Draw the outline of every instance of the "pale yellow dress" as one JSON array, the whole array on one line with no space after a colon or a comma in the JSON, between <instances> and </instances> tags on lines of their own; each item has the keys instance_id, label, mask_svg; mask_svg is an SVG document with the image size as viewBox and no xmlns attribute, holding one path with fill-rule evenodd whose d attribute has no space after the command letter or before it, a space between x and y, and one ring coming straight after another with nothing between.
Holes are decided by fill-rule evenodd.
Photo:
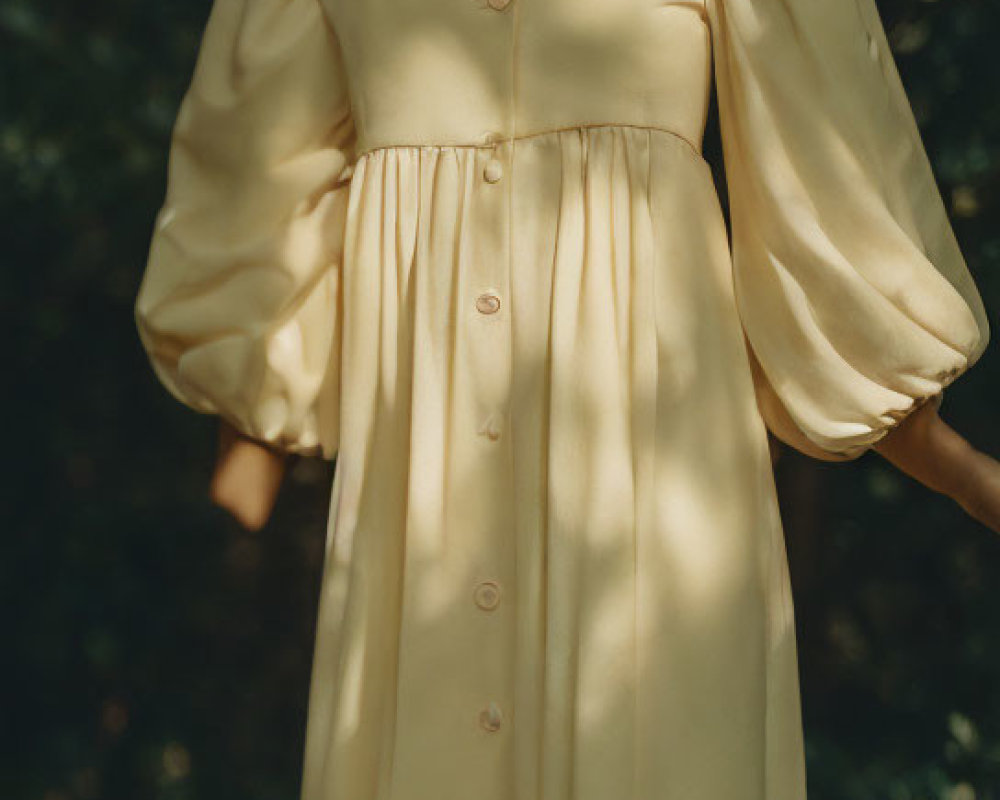
<instances>
[{"instance_id":1,"label":"pale yellow dress","mask_svg":"<svg viewBox=\"0 0 1000 800\"><path fill-rule=\"evenodd\" d=\"M872 0L215 0L171 144L168 188L136 307L139 331L159 378L179 400L290 451L336 458L301 791L304 800L798 800L806 794L792 599L765 428L806 453L854 459L978 360L990 336L982 302L956 241ZM701 143L712 83L717 86L733 227L732 249Z\"/></svg>"}]
</instances>

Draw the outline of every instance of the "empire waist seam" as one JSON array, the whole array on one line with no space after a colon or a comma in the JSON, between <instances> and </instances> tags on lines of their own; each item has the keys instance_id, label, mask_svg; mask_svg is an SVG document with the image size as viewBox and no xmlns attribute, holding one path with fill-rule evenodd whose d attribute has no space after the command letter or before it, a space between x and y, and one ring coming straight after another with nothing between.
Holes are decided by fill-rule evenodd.
<instances>
[{"instance_id":1,"label":"empire waist seam","mask_svg":"<svg viewBox=\"0 0 1000 800\"><path fill-rule=\"evenodd\" d=\"M480 142L455 142L433 143L403 142L367 147L357 152L356 158L360 159L366 155L380 150L401 149L430 149L428 150L495 148L499 143L535 138L543 135L562 132L601 128L627 128L654 131L672 136L684 144L699 158L705 160L701 149L687 137L672 130L659 126L645 125L633 123L609 123L583 123L520 133L513 135L496 134Z\"/></svg>"}]
</instances>

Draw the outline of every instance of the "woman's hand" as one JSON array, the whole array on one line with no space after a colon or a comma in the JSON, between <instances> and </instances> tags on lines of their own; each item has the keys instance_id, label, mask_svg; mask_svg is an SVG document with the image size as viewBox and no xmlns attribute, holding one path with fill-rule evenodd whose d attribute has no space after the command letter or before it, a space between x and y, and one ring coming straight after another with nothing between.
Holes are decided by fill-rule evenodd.
<instances>
[{"instance_id":1,"label":"woman's hand","mask_svg":"<svg viewBox=\"0 0 1000 800\"><path fill-rule=\"evenodd\" d=\"M975 448L939 417L937 406L932 402L927 402L908 417L872 448L904 472L930 488L951 497L973 518L995 531L1000 532L1000 462Z\"/></svg>"},{"instance_id":2,"label":"woman's hand","mask_svg":"<svg viewBox=\"0 0 1000 800\"><path fill-rule=\"evenodd\" d=\"M210 495L213 502L231 513L246 530L256 531L264 526L271 514L282 482L286 464L287 455L245 436L222 419L219 430L219 442L216 466L211 480Z\"/></svg>"}]
</instances>

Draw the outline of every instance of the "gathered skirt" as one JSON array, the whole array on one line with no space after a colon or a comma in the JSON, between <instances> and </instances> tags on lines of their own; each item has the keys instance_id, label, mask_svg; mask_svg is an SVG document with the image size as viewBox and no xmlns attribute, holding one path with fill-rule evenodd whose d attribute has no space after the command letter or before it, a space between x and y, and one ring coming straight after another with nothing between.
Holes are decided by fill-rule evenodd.
<instances>
[{"instance_id":1,"label":"gathered skirt","mask_svg":"<svg viewBox=\"0 0 1000 800\"><path fill-rule=\"evenodd\" d=\"M755 398L746 343L735 303L728 236L710 168L690 142L666 130L627 125L596 125L548 131L482 145L388 146L360 154L350 189L344 245L341 440L333 485L307 729L302 800L804 800L805 780L792 600L766 432Z\"/></svg>"}]
</instances>

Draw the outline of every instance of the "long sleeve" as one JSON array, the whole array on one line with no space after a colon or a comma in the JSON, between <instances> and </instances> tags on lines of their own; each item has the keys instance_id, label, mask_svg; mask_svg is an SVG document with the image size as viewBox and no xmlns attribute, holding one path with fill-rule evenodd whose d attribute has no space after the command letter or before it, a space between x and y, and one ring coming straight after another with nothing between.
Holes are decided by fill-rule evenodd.
<instances>
[{"instance_id":1,"label":"long sleeve","mask_svg":"<svg viewBox=\"0 0 1000 800\"><path fill-rule=\"evenodd\" d=\"M334 458L339 446L340 351L342 324L341 274L345 223L356 138L340 45L318 0L215 0L205 28L192 79L178 111L170 144L166 196L155 222L148 260L135 306L137 328L156 375L174 397L197 411L221 415L247 435L290 452Z\"/></svg>"},{"instance_id":2,"label":"long sleeve","mask_svg":"<svg viewBox=\"0 0 1000 800\"><path fill-rule=\"evenodd\" d=\"M835 460L858 457L925 401L941 402L943 390L978 360L990 337L984 306L958 246L873 0L708 0L732 230L734 291L747 342L762 416L775 434L804 452L821 451Z\"/></svg>"}]
</instances>

